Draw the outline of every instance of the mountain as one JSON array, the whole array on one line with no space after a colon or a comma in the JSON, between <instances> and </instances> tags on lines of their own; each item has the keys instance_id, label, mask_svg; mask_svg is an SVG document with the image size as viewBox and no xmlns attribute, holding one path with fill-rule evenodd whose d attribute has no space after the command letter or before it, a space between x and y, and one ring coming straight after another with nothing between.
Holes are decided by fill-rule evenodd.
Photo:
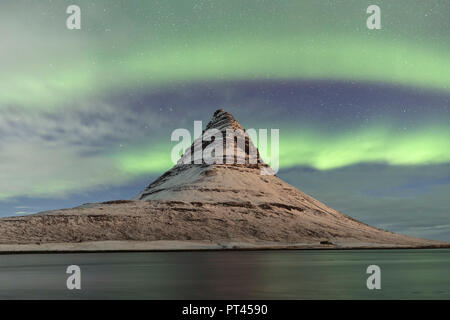
<instances>
[{"instance_id":1,"label":"mountain","mask_svg":"<svg viewBox=\"0 0 450 320\"><path fill-rule=\"evenodd\" d=\"M76 208L50 211L23 217L0 218L0 251L73 250L148 250L198 249L249 248L333 248L390 247L394 248L415 247L441 247L449 244L396 234L367 225L335 210L279 179L264 161L246 131L231 114L223 110L217 110L203 132L184 153L176 165L152 183L132 200L120 200L84 205Z\"/></svg>"}]
</instances>

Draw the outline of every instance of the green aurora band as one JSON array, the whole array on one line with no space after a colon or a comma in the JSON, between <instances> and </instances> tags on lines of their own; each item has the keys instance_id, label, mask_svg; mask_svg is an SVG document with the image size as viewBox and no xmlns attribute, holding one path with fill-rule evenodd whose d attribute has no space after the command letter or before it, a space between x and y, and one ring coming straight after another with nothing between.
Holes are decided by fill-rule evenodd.
<instances>
[{"instance_id":1,"label":"green aurora band","mask_svg":"<svg viewBox=\"0 0 450 320\"><path fill-rule=\"evenodd\" d=\"M159 87L176 83L253 79L322 79L382 82L396 84L401 84L433 89L450 90L450 51L437 51L406 44L375 40L370 42L360 39L316 39L314 43L308 44L308 40L300 38L262 40L258 41L254 39L242 39L242 43L233 41L224 41L219 44L203 43L185 48L178 47L148 50L138 50L139 54L95 61L94 66L75 65L55 71L46 69L17 75L8 75L9 79L4 81L0 89L0 100L6 104L32 105L34 107L64 106L64 100L88 95L92 92L101 93L125 87L132 88L138 86ZM97 68L105 71L96 73Z\"/></svg>"},{"instance_id":2,"label":"green aurora band","mask_svg":"<svg viewBox=\"0 0 450 320\"><path fill-rule=\"evenodd\" d=\"M302 130L280 130L279 158L281 170L296 166L308 166L320 170L329 170L361 163L385 163L391 165L418 165L441 164L450 162L450 151L448 147L450 136L450 128L446 126L425 127L412 132L406 130L401 132L387 126L379 126L363 129L337 133L323 132L316 129ZM149 146L141 148L137 151L118 153L114 156L120 167L125 173L139 175L147 173L157 173L168 169L175 164L170 164L170 156L171 148L178 142L173 142L170 146ZM260 150L262 155L266 154L270 155L270 137L268 137L267 151ZM153 150L144 153L140 150ZM270 164L270 158L264 159Z\"/></svg>"},{"instance_id":3,"label":"green aurora band","mask_svg":"<svg viewBox=\"0 0 450 320\"><path fill-rule=\"evenodd\" d=\"M168 2L144 1L129 2L125 1L79 1L83 14L83 28L77 31L65 30L65 4L40 1L32 4L20 1L14 2L16 19L12 23L9 16L0 16L0 26L13 41L6 52L6 59L0 62L1 69L0 106L8 106L51 109L67 106L67 101L107 95L111 92L139 87L156 88L175 83L193 83L197 81L279 79L330 79L381 82L450 91L450 39L447 35L450 25L447 13L450 8L450 2L437 0L413 5L407 1L376 1L382 9L382 30L367 30L365 20L368 16L365 11L371 1L323 1L314 3L301 1L172 1ZM37 16L35 12L46 11L53 19ZM15 25L28 21L26 32ZM29 10L22 10L25 3Z\"/></svg>"}]
</instances>

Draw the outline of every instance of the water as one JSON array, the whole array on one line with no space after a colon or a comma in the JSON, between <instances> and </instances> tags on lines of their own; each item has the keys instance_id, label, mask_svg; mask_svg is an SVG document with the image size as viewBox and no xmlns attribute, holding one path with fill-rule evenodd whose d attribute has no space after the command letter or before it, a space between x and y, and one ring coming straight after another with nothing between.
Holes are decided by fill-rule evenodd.
<instances>
[{"instance_id":1,"label":"water","mask_svg":"<svg viewBox=\"0 0 450 320\"><path fill-rule=\"evenodd\" d=\"M0 255L0 299L7 299L450 299L450 249L436 250L367 250L345 251L269 251L201 252L97 253L85 254L40 254ZM80 265L82 272L82 290L68 290L66 286L66 267L73 264ZM366 267L373 264L381 266L381 290L368 290L366 286Z\"/></svg>"}]
</instances>

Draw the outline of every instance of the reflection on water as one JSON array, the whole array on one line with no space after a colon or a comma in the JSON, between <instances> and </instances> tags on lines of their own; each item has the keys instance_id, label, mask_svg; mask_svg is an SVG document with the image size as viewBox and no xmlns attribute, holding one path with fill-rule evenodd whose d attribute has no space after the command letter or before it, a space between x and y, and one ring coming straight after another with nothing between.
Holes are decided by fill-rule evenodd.
<instances>
[{"instance_id":1,"label":"reflection on water","mask_svg":"<svg viewBox=\"0 0 450 320\"><path fill-rule=\"evenodd\" d=\"M250 251L228 252L177 252L60 254L0 255L0 299L71 299L75 298L104 299L450 299L450 249L437 250L368 250L346 251ZM78 291L66 290L66 267L73 264L80 265L82 272L82 289ZM368 290L366 286L366 267L372 264L380 265L382 274L382 290Z\"/></svg>"}]
</instances>

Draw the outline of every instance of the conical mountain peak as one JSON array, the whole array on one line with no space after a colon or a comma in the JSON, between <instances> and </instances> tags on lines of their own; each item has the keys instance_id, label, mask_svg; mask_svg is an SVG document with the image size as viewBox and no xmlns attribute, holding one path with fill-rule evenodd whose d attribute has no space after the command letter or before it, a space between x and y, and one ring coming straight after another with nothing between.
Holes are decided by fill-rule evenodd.
<instances>
[{"instance_id":1,"label":"conical mountain peak","mask_svg":"<svg viewBox=\"0 0 450 320\"><path fill-rule=\"evenodd\" d=\"M177 166L189 164L227 164L244 165L258 168L259 166L268 167L261 158L258 149L252 142L246 131L236 119L231 114L222 109L218 109L214 114L211 120L203 131L201 136L195 140L191 146L187 149L177 163ZM217 129L220 133L217 137Z\"/></svg>"},{"instance_id":2,"label":"conical mountain peak","mask_svg":"<svg viewBox=\"0 0 450 320\"><path fill-rule=\"evenodd\" d=\"M237 120L233 117L231 113L228 112L223 109L218 109L214 114L211 120L207 125L205 130L214 129L216 129L220 131L225 131L228 129L237 130L241 130L245 131L245 130Z\"/></svg>"}]
</instances>

